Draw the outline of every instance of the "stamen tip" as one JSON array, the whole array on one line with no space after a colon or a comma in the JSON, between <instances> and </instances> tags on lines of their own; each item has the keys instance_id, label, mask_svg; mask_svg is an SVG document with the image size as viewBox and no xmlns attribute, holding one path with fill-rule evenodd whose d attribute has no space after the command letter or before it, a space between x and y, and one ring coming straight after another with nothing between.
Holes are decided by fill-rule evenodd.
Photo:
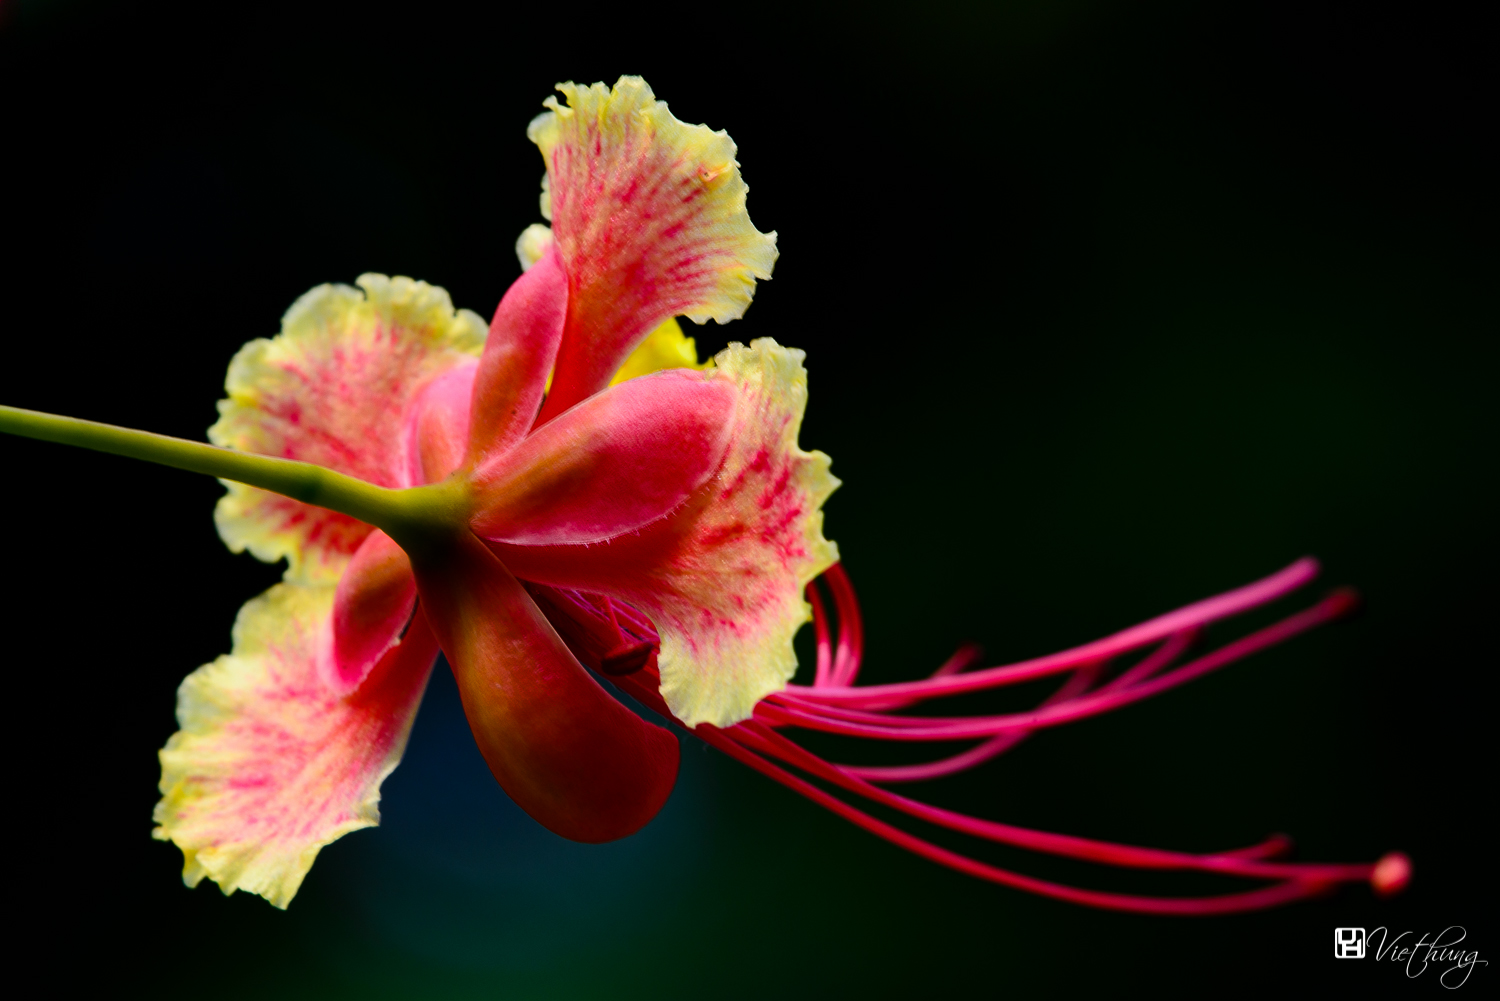
<instances>
[{"instance_id":1,"label":"stamen tip","mask_svg":"<svg viewBox=\"0 0 1500 1001\"><path fill-rule=\"evenodd\" d=\"M1269 859L1285 858L1290 856L1295 847L1294 839L1284 833L1277 832L1269 836L1265 843L1265 857Z\"/></svg>"},{"instance_id":2,"label":"stamen tip","mask_svg":"<svg viewBox=\"0 0 1500 1001\"><path fill-rule=\"evenodd\" d=\"M1406 888L1412 878L1412 861L1405 853L1397 851L1388 853L1379 859L1373 868L1370 878L1371 885L1377 895L1384 897L1389 897L1400 893Z\"/></svg>"},{"instance_id":3,"label":"stamen tip","mask_svg":"<svg viewBox=\"0 0 1500 1001\"><path fill-rule=\"evenodd\" d=\"M1364 603L1362 595L1355 588L1345 586L1335 589L1324 599L1331 618L1348 619L1357 616L1363 609Z\"/></svg>"}]
</instances>

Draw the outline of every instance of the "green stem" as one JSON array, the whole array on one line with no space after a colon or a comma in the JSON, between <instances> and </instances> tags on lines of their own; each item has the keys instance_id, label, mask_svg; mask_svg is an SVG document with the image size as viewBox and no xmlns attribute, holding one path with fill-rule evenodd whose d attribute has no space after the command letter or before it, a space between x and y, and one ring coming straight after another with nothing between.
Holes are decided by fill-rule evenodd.
<instances>
[{"instance_id":1,"label":"green stem","mask_svg":"<svg viewBox=\"0 0 1500 1001\"><path fill-rule=\"evenodd\" d=\"M384 488L307 462L253 454L153 433L0 405L0 432L106 452L251 485L313 505L341 512L384 530L405 547L438 533L445 534L465 524L468 514L468 494L461 479L454 478L439 484L403 489Z\"/></svg>"}]
</instances>

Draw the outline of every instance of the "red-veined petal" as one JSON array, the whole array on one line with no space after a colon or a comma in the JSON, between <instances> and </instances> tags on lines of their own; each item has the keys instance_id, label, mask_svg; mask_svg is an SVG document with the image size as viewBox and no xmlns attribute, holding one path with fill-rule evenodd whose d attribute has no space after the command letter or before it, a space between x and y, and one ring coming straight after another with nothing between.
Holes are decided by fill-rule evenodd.
<instances>
[{"instance_id":1,"label":"red-veined petal","mask_svg":"<svg viewBox=\"0 0 1500 1001\"><path fill-rule=\"evenodd\" d=\"M559 84L569 106L547 99L550 110L533 121L527 132L540 149L548 169L543 203L568 276L567 322L551 390L540 419L548 420L605 386L633 349L654 328L671 316L724 323L742 316L752 298L756 279L769 279L776 257L775 234L760 234L751 223L745 208L747 189L735 161L736 147L727 134L679 122L640 78L626 76L612 87ZM522 249L523 259L544 243L535 233Z\"/></svg>"},{"instance_id":2,"label":"red-veined petal","mask_svg":"<svg viewBox=\"0 0 1500 1001\"><path fill-rule=\"evenodd\" d=\"M420 611L400 643L386 652L361 684L350 693L331 684L333 586L282 583L244 605L235 623L233 652L187 676L179 689L177 714L180 727L161 752L163 798L154 812L156 838L175 842L184 851L184 881L193 887L206 875L228 894L240 889L259 894L283 909L293 898L321 847L353 830L378 824L379 786L399 762L439 645Z\"/></svg>"},{"instance_id":3,"label":"red-veined petal","mask_svg":"<svg viewBox=\"0 0 1500 1001\"><path fill-rule=\"evenodd\" d=\"M796 442L807 394L803 353L762 338L748 348L734 343L717 357L710 376L735 389L735 409L729 447L720 471L673 514L641 531L596 545L535 547L493 544L496 554L523 580L613 595L646 612L661 635L661 692L674 715L690 727L705 722L723 727L750 717L756 701L783 687L795 672L794 633L811 615L802 591L810 580L838 559L834 544L823 538L821 505L837 486L824 453L802 451Z\"/></svg>"},{"instance_id":4,"label":"red-veined petal","mask_svg":"<svg viewBox=\"0 0 1500 1001\"><path fill-rule=\"evenodd\" d=\"M466 310L455 311L445 290L409 279L364 274L358 281L363 291L343 285L321 285L302 296L285 315L277 338L252 340L233 358L226 381L228 399L219 402L221 417L208 433L215 444L258 453L308 461L384 486L410 486L405 427L412 399L430 379L479 355L487 332L481 318ZM214 514L220 533L233 551L249 550L262 560L289 559L289 581L333 581L371 529L350 517L232 482Z\"/></svg>"}]
</instances>

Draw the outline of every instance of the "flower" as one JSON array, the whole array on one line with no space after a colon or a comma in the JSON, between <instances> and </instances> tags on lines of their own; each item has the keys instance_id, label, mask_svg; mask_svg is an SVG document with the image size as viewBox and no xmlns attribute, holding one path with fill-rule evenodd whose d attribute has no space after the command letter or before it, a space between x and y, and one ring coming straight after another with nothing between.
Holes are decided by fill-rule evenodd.
<instances>
[{"instance_id":1,"label":"flower","mask_svg":"<svg viewBox=\"0 0 1500 1001\"><path fill-rule=\"evenodd\" d=\"M623 708L585 668L601 673L658 715L877 835L942 864L1003 884L1091 906L1157 913L1214 914L1270 906L1362 879L1389 893L1409 880L1410 862L1396 852L1372 866L1284 862L1285 838L1227 852L1193 855L1049 834L940 810L883 788L961 771L1002 753L1036 730L1104 712L1156 694L1348 612L1347 591L1176 668L1208 624L1280 598L1316 575L1312 561L1069 652L976 671L977 651L965 648L921 682L857 687L864 638L853 588L822 528L821 505L837 486L826 456L797 445L807 392L802 353L763 339L729 347L704 368L673 318L736 320L775 263L775 236L754 230L729 137L676 121L639 78L624 77L612 88L565 84L527 131L545 158L541 224L527 228L516 245L524 269L487 325L426 283L374 275L309 291L287 312L277 338L250 342L232 361L211 447L0 407L0 428L217 474L227 482L215 519L230 549L288 563L284 581L245 605L234 626L233 651L190 675L179 690L179 730L163 750L156 836L181 847L189 886L211 877L227 894L243 888L285 908L324 844L378 821L379 786L397 765L437 652L447 654L478 746L506 793L551 831L584 842L624 837L650 821L672 790L680 752L675 735ZM1129 867L1196 870L1267 881L1262 889L1202 898L1159 898L1082 890L1005 871L913 836L850 805L825 785L957 832L1033 850ZM977 740L971 750L926 764L878 767L830 764L781 733L790 726L901 742ZM1054 696L1030 713L969 717L904 715L920 701L1059 674L1068 676ZM793 634L811 618L818 641L813 685L794 686ZM1118 674L1115 661L1148 650Z\"/></svg>"},{"instance_id":2,"label":"flower","mask_svg":"<svg viewBox=\"0 0 1500 1001\"><path fill-rule=\"evenodd\" d=\"M726 322L741 315L775 260L774 238L752 227L729 137L678 122L640 79L624 78L614 88L569 86L529 128L547 163L542 209L554 228L532 227L519 245L525 272L505 295L489 328L428 284L367 274L356 288L320 286L289 309L279 337L249 343L232 362L212 442L238 450L307 461L389 489L444 484L437 521L387 533L349 516L231 481L215 517L229 547L288 562L285 581L243 608L232 653L190 675L179 693L180 730L164 748L157 835L182 847L189 884L209 875L225 890L250 889L285 907L323 844L377 820L378 786L397 764L428 674L440 647L452 665L477 742L501 786L540 823L573 840L604 841L631 834L658 812L676 780L677 738L628 711L584 671L522 584L577 587L648 614L657 628L650 645L623 646L612 663L659 667L662 696L682 723L735 724L796 671L791 637L811 615L802 589L838 557L821 533L821 504L836 486L825 455L802 452L796 440L806 396L802 354L767 340L728 348L703 370L673 315Z\"/></svg>"}]
</instances>

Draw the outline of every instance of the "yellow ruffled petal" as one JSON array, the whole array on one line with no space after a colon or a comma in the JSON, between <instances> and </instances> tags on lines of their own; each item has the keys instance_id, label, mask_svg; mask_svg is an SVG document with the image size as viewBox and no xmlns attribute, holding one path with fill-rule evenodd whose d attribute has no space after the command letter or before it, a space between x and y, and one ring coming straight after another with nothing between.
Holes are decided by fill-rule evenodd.
<instances>
[{"instance_id":1,"label":"yellow ruffled petal","mask_svg":"<svg viewBox=\"0 0 1500 1001\"><path fill-rule=\"evenodd\" d=\"M251 341L232 360L226 381L228 398L219 402L220 419L209 431L209 439L220 446L308 461L385 486L411 486L406 422L408 405L431 378L481 353L488 325L470 310L455 311L445 290L408 278L366 274L357 280L362 290L343 285L322 285L306 293L287 311L278 337ZM228 492L216 508L215 519L222 538L234 552L247 550L266 562L288 558L288 581L334 581L370 529L352 518L239 484L227 483Z\"/></svg>"},{"instance_id":2,"label":"yellow ruffled petal","mask_svg":"<svg viewBox=\"0 0 1500 1001\"><path fill-rule=\"evenodd\" d=\"M809 582L839 559L836 546L824 537L822 505L838 485L826 454L801 450L797 442L808 394L803 352L760 338L747 347L735 343L716 356L710 379L728 383L734 395L728 448L717 472L684 503L657 522L598 543L550 546L491 544L505 565L522 580L616 597L648 615L660 635L661 693L675 716L689 727L704 723L725 727L749 718L757 702L786 685L797 669L792 639L812 613L803 595Z\"/></svg>"},{"instance_id":3,"label":"yellow ruffled petal","mask_svg":"<svg viewBox=\"0 0 1500 1001\"><path fill-rule=\"evenodd\" d=\"M661 636L661 694L676 717L690 727L705 722L723 728L749 718L757 701L783 688L796 672L795 633L813 616L803 596L808 583L838 560L837 545L823 536L823 503L841 483L830 472L831 459L820 451L806 452L797 445L808 394L805 353L763 337L746 346L734 342L716 357L716 378L728 378L740 387L732 444L714 484L712 496L671 561L671 588L652 611Z\"/></svg>"},{"instance_id":4,"label":"yellow ruffled petal","mask_svg":"<svg viewBox=\"0 0 1500 1001\"><path fill-rule=\"evenodd\" d=\"M726 132L677 120L641 77L622 76L611 89L599 82L586 87L569 82L556 87L568 99L565 107L551 96L542 103L552 110L535 118L528 128L528 137L537 144L548 166L542 209L562 232L565 260L571 262L582 246L600 247L620 240L618 214L593 213L564 221L561 201L566 195L570 207L653 205L649 197L631 200L629 186L646 177L667 191L679 185L692 194L701 192L707 196L693 206L692 226L698 239L710 240L718 265L711 282L698 293L698 302L679 312L700 324L711 318L722 324L742 316L752 298L756 279L768 279L777 256L774 234L757 232L746 211L747 187L740 174L735 145ZM630 218L637 229L643 225L649 232L631 232L631 243L680 244L672 230L680 218ZM560 145L585 153L603 147L595 160L580 156L560 164L554 154ZM588 175L589 168L610 160L630 167L611 176ZM668 167L653 171L639 161L642 156Z\"/></svg>"},{"instance_id":5,"label":"yellow ruffled petal","mask_svg":"<svg viewBox=\"0 0 1500 1001\"><path fill-rule=\"evenodd\" d=\"M613 86L560 84L567 106L550 97L545 103L551 110L532 121L527 134L538 146L548 167L543 200L569 279L568 320L557 368L558 399L549 401L546 413L564 409L605 386L632 350L652 330L672 315L722 323L741 317L751 301L757 279L768 279L776 259L775 234L757 232L746 210L747 187L737 166L735 145L726 133L679 122L640 78L626 76Z\"/></svg>"},{"instance_id":6,"label":"yellow ruffled petal","mask_svg":"<svg viewBox=\"0 0 1500 1001\"><path fill-rule=\"evenodd\" d=\"M712 360L699 364L694 338L686 337L675 318L670 318L650 333L628 358L611 380L611 386L633 378L672 368L704 369L713 364Z\"/></svg>"},{"instance_id":7,"label":"yellow ruffled petal","mask_svg":"<svg viewBox=\"0 0 1500 1001\"><path fill-rule=\"evenodd\" d=\"M184 852L184 882L193 887L207 875L228 895L238 889L256 893L283 909L292 899L322 846L353 830L378 824L379 786L399 762L438 646L420 613L405 637L352 693L340 695L331 670L334 586L279 584L244 605L235 623L233 652L190 674L179 688L177 713L180 729L160 752L162 797L154 812L156 838L175 842Z\"/></svg>"}]
</instances>

